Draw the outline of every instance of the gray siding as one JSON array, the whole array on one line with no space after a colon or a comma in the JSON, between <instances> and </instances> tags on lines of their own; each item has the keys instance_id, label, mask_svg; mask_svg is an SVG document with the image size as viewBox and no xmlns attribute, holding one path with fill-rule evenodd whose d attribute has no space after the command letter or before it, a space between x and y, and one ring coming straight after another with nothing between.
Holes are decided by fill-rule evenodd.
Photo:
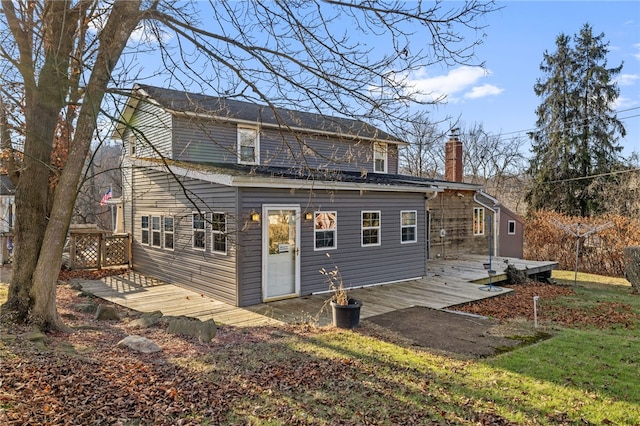
<instances>
[{"instance_id":1,"label":"gray siding","mask_svg":"<svg viewBox=\"0 0 640 426\"><path fill-rule=\"evenodd\" d=\"M143 158L159 158L163 156L167 158L172 158L172 148L171 144L172 128L172 119L171 115L160 108L147 102L140 102L129 123L130 128L126 130L123 136L123 144L125 151L125 155L132 155L131 150L131 134L133 133L135 140L135 156Z\"/></svg>"},{"instance_id":2,"label":"gray siding","mask_svg":"<svg viewBox=\"0 0 640 426\"><path fill-rule=\"evenodd\" d=\"M262 257L261 224L248 222L251 211L261 211L262 204L284 204L301 205L300 250L301 295L329 290L327 284L319 272L321 268L333 269L333 261L340 269L346 285L355 287L402 280L424 276L426 257L424 234L424 194L390 193L361 193L354 191L331 192L317 191L312 194L304 191L295 191L243 189L240 193L241 220L245 220L248 225L242 235L238 250L240 273L240 300L242 305L261 303L262 279ZM304 219L304 211L337 211L337 250L315 251L313 221ZM381 210L381 246L361 247L361 210ZM417 210L417 234L419 240L415 243L401 244L400 215L401 210ZM331 254L331 259L326 257L327 252Z\"/></svg>"},{"instance_id":3,"label":"gray siding","mask_svg":"<svg viewBox=\"0 0 640 426\"><path fill-rule=\"evenodd\" d=\"M237 304L236 279L236 264L235 260L237 235L235 223L235 189L191 179L183 179L180 185L166 173L142 169L133 172L136 195L133 201L133 225L132 229L133 241L133 267L142 273L201 292L228 303ZM192 248L192 213L198 209L205 213L216 212L227 212L228 254L212 253L211 226L209 222L205 226L206 249L203 251ZM170 215L174 217L174 251L141 244L140 215L159 216Z\"/></svg>"},{"instance_id":4,"label":"gray siding","mask_svg":"<svg viewBox=\"0 0 640 426\"><path fill-rule=\"evenodd\" d=\"M262 128L260 134L260 164L268 166L287 167L294 166L315 168L328 168L346 171L373 171L373 143L369 141L357 141L352 139L315 135L297 132L281 132L275 129ZM215 122L196 118L174 117L174 158L181 161L220 162L236 163L237 135L237 125L233 123ZM398 161L398 150L396 145L389 144L388 173L397 173Z\"/></svg>"}]
</instances>

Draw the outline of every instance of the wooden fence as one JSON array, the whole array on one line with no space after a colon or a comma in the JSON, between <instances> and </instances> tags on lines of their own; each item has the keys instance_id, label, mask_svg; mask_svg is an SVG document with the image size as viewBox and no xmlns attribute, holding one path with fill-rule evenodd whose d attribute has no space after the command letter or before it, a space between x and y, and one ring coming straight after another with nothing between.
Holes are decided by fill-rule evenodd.
<instances>
[{"instance_id":1,"label":"wooden fence","mask_svg":"<svg viewBox=\"0 0 640 426\"><path fill-rule=\"evenodd\" d=\"M69 240L69 261L68 265L69 269L100 269L104 267L130 264L130 236L127 234L112 234L104 231L94 230L81 232L71 232Z\"/></svg>"}]
</instances>

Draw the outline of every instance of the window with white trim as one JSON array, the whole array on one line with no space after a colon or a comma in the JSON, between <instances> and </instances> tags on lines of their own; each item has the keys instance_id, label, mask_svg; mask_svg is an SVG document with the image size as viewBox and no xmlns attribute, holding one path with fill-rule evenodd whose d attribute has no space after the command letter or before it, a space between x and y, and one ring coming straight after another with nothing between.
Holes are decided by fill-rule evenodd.
<instances>
[{"instance_id":1,"label":"window with white trim","mask_svg":"<svg viewBox=\"0 0 640 426\"><path fill-rule=\"evenodd\" d=\"M417 211L401 211L401 243L413 243L417 242Z\"/></svg>"},{"instance_id":2,"label":"window with white trim","mask_svg":"<svg viewBox=\"0 0 640 426\"><path fill-rule=\"evenodd\" d=\"M373 246L380 245L381 238L381 222L380 218L381 214L380 211L362 211L361 230L361 246Z\"/></svg>"},{"instance_id":3,"label":"window with white trim","mask_svg":"<svg viewBox=\"0 0 640 426\"><path fill-rule=\"evenodd\" d=\"M516 224L515 220L509 220L508 223L508 235L515 235L516 231Z\"/></svg>"},{"instance_id":4,"label":"window with white trim","mask_svg":"<svg viewBox=\"0 0 640 426\"><path fill-rule=\"evenodd\" d=\"M256 128L242 127L238 127L238 131L237 142L238 162L242 164L259 164L259 130Z\"/></svg>"},{"instance_id":5,"label":"window with white trim","mask_svg":"<svg viewBox=\"0 0 640 426\"><path fill-rule=\"evenodd\" d=\"M163 245L165 249L172 250L174 249L174 220L173 216L164 216L163 221Z\"/></svg>"},{"instance_id":6,"label":"window with white trim","mask_svg":"<svg viewBox=\"0 0 640 426\"><path fill-rule=\"evenodd\" d=\"M192 215L192 247L197 250L205 250L205 218L204 214L194 212Z\"/></svg>"},{"instance_id":7,"label":"window with white trim","mask_svg":"<svg viewBox=\"0 0 640 426\"><path fill-rule=\"evenodd\" d=\"M136 154L137 138L133 132L132 131L129 135L128 139L129 143L129 156L134 157L136 156Z\"/></svg>"},{"instance_id":8,"label":"window with white trim","mask_svg":"<svg viewBox=\"0 0 640 426\"><path fill-rule=\"evenodd\" d=\"M374 172L379 173L387 173L388 167L387 169L388 146L386 143L382 143L376 142L374 145Z\"/></svg>"},{"instance_id":9,"label":"window with white trim","mask_svg":"<svg viewBox=\"0 0 640 426\"><path fill-rule=\"evenodd\" d=\"M314 213L314 232L315 250L320 250L337 249L337 244L336 238L337 236L337 212L333 211L320 211Z\"/></svg>"},{"instance_id":10,"label":"window with white trim","mask_svg":"<svg viewBox=\"0 0 640 426\"><path fill-rule=\"evenodd\" d=\"M150 225L149 216L145 215L142 215L140 219L141 237L141 244L145 244L148 245L150 241Z\"/></svg>"},{"instance_id":11,"label":"window with white trim","mask_svg":"<svg viewBox=\"0 0 640 426\"><path fill-rule=\"evenodd\" d=\"M227 254L227 244L226 221L226 214L219 212L214 212L212 215L212 231L212 251L216 253Z\"/></svg>"},{"instance_id":12,"label":"window with white trim","mask_svg":"<svg viewBox=\"0 0 640 426\"><path fill-rule=\"evenodd\" d=\"M154 247L161 247L161 218L158 216L151 216L151 245Z\"/></svg>"},{"instance_id":13,"label":"window with white trim","mask_svg":"<svg viewBox=\"0 0 640 426\"><path fill-rule=\"evenodd\" d=\"M474 207L473 214L473 235L480 236L485 234L485 209L481 207Z\"/></svg>"}]
</instances>

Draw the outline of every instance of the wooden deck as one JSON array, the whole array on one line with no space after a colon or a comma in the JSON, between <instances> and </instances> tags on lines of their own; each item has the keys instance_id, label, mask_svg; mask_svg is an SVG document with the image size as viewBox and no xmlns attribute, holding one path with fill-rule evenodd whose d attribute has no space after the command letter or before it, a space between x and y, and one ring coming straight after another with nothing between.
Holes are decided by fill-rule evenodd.
<instances>
[{"instance_id":1,"label":"wooden deck","mask_svg":"<svg viewBox=\"0 0 640 426\"><path fill-rule=\"evenodd\" d=\"M108 277L101 280L77 280L84 290L104 299L141 312L160 310L165 315L184 315L205 320L212 318L218 323L239 327L315 321L321 326L331 323L330 308L325 304L330 295L326 293L288 299L242 308L232 306L175 285L164 283L132 271L125 275ZM479 256L465 256L464 258L429 261L427 276L417 280L353 289L349 292L352 297L362 301L361 315L362 319L400 309L416 306L424 306L437 309L442 309L486 298L505 294L511 290L496 286L507 277L502 272L506 266L505 259L494 257L491 268L497 271L491 287L487 286L488 274L482 265L489 259ZM539 262L509 259L510 263L530 274L534 274L552 270L558 265L554 262Z\"/></svg>"}]
</instances>

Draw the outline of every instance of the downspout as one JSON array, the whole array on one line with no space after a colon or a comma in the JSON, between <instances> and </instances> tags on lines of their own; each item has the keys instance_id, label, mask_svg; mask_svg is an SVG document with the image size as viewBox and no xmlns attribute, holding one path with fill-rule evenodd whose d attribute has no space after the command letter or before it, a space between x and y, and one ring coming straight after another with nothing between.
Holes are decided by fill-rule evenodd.
<instances>
[{"instance_id":1,"label":"downspout","mask_svg":"<svg viewBox=\"0 0 640 426\"><path fill-rule=\"evenodd\" d=\"M424 200L425 200L425 241L426 245L425 250L426 248L425 265L425 276L428 269L428 261L431 254L431 229L430 231L431 223L430 214L428 215L426 214L429 210L428 203L436 198L438 194L435 190L432 194L428 195L425 194Z\"/></svg>"},{"instance_id":2,"label":"downspout","mask_svg":"<svg viewBox=\"0 0 640 426\"><path fill-rule=\"evenodd\" d=\"M477 196L479 192L482 192L482 190L475 192L473 198L475 203L479 204L493 212L493 246L494 256L498 255L497 248L498 250L498 243L499 231L497 226L498 224L498 218L497 211L495 208L488 205L478 200Z\"/></svg>"}]
</instances>

